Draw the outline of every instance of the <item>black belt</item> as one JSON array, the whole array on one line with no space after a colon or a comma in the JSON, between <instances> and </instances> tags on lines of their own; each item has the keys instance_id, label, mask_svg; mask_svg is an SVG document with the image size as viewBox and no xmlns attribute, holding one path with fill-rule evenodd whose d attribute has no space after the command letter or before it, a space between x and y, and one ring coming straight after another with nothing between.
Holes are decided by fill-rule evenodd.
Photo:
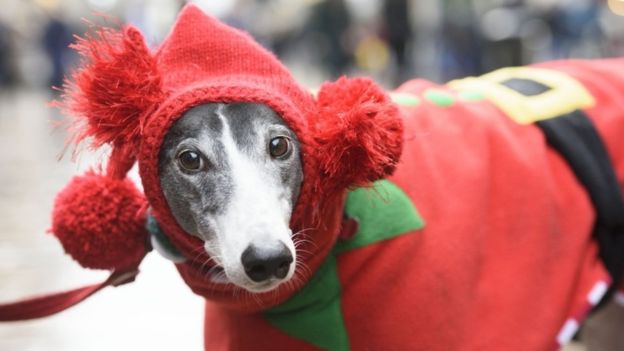
<instances>
[{"instance_id":1,"label":"black belt","mask_svg":"<svg viewBox=\"0 0 624 351\"><path fill-rule=\"evenodd\" d=\"M540 121L536 123L544 133L548 144L560 153L569 164L579 181L586 189L597 214L593 230L593 234L599 245L599 254L612 278L614 283L606 296L610 296L613 291L618 287L624 274L624 199L612 164L604 144L600 136L592 122L583 111L578 110L556 118ZM607 299L603 298L601 304Z\"/></svg>"},{"instance_id":2,"label":"black belt","mask_svg":"<svg viewBox=\"0 0 624 351\"><path fill-rule=\"evenodd\" d=\"M592 122L583 111L578 110L554 118L536 122L537 126L542 130L549 145L559 153L568 163L579 181L585 188L588 193L596 213L593 234L599 246L599 255L612 278L613 284L599 305L603 304L619 286L624 274L624 199L612 164L603 141ZM524 79L512 79L501 83L509 88L527 96L532 96L542 94L550 88L532 80Z\"/></svg>"}]
</instances>

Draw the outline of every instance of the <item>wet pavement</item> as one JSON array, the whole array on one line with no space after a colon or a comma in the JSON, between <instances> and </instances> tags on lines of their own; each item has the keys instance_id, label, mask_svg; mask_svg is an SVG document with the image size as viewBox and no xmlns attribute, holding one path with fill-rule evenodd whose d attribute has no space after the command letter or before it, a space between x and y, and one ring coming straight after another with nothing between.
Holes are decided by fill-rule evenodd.
<instances>
[{"instance_id":1,"label":"wet pavement","mask_svg":"<svg viewBox=\"0 0 624 351\"><path fill-rule=\"evenodd\" d=\"M0 93L0 301L4 302L47 292L57 292L99 282L107 276L106 272L83 269L64 253L58 241L45 231L50 227L50 215L55 194L64 186L71 177L96 164L102 158L85 152L73 163L68 154L58 162L58 158L64 146L65 134L60 130L54 131L51 121L59 117L45 105L50 96L42 92L24 92ZM202 299L194 295L182 281L173 265L152 252L144 261L136 282L116 288L107 288L81 304L56 316L34 321L0 324L0 351L113 350L202 350L203 308Z\"/></svg>"}]
</instances>

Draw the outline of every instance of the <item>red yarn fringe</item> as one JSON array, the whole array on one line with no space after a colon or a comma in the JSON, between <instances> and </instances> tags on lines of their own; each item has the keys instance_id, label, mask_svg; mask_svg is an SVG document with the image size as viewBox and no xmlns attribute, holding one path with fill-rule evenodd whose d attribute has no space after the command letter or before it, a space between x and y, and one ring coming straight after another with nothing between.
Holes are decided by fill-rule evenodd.
<instances>
[{"instance_id":1,"label":"red yarn fringe","mask_svg":"<svg viewBox=\"0 0 624 351\"><path fill-rule=\"evenodd\" d=\"M319 160L324 175L320 181L323 191L339 191L346 188L365 186L392 173L400 157L403 143L403 128L397 107L385 92L372 81L366 78L348 79L343 77L335 82L323 84L318 95L318 104L320 112L316 124L316 139L319 145Z\"/></svg>"},{"instance_id":2,"label":"red yarn fringe","mask_svg":"<svg viewBox=\"0 0 624 351\"><path fill-rule=\"evenodd\" d=\"M130 143L136 143L140 134L143 116L155 109L164 96L161 79L155 60L138 29L132 26L126 26L122 30L100 27L82 37L77 37L77 42L71 46L82 58L80 66L65 83L63 88L62 101L53 101L53 106L60 108L64 114L75 116L68 127L72 134L70 142L76 144L87 138L91 138L91 146L96 148L106 143L120 145Z\"/></svg>"}]
</instances>

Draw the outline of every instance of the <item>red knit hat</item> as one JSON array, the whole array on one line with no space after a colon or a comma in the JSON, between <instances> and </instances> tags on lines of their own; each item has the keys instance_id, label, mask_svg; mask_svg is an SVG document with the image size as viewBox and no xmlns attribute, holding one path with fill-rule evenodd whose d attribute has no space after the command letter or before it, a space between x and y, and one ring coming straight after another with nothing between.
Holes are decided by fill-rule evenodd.
<instances>
[{"instance_id":1,"label":"red knit hat","mask_svg":"<svg viewBox=\"0 0 624 351\"><path fill-rule=\"evenodd\" d=\"M121 270L137 266L147 251L147 233L143 230L148 207L174 246L190 260L177 266L186 281L198 294L234 305L230 286L211 284L198 269L208 258L204 255L196 256L202 241L184 232L174 219L161 190L158 169L159 150L167 131L184 112L196 105L211 102L256 102L265 104L277 112L297 135L301 145L304 179L300 195L290 223L293 232L306 228L315 228L311 236L315 242L300 250L309 253L304 259L313 272L318 267L332 246L338 233L345 190L350 187L366 185L391 173L400 156L402 144L402 125L397 109L382 89L367 79L342 79L322 86L316 99L296 83L288 71L273 55L253 41L247 34L229 27L206 15L193 5L187 5L182 11L171 33L155 53L148 49L140 32L130 25L119 31L100 29L97 34L80 40L75 46L83 57L83 63L66 87L62 108L77 117L74 124L76 141L89 137L95 147L108 143L113 149L105 174L91 172L76 178L58 195L55 206L52 231L61 241L66 251L84 267ZM137 159L147 201L125 176ZM295 290L292 286L281 288L277 300L274 293L267 294L273 304L281 302ZM303 283L310 278L307 272L299 274Z\"/></svg>"}]
</instances>

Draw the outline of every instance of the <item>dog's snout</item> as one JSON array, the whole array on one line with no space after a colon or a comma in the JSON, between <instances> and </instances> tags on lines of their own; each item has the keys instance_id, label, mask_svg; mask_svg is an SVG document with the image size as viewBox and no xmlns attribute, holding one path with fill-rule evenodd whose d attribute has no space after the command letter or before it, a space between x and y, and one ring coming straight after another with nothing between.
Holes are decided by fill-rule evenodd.
<instances>
[{"instance_id":1,"label":"dog's snout","mask_svg":"<svg viewBox=\"0 0 624 351\"><path fill-rule=\"evenodd\" d=\"M285 277L288 273L293 259L292 254L285 244L281 242L273 248L259 248L253 245L247 247L241 256L241 260L246 273L249 278L256 282L260 282L268 279L274 277L281 279Z\"/></svg>"}]
</instances>

